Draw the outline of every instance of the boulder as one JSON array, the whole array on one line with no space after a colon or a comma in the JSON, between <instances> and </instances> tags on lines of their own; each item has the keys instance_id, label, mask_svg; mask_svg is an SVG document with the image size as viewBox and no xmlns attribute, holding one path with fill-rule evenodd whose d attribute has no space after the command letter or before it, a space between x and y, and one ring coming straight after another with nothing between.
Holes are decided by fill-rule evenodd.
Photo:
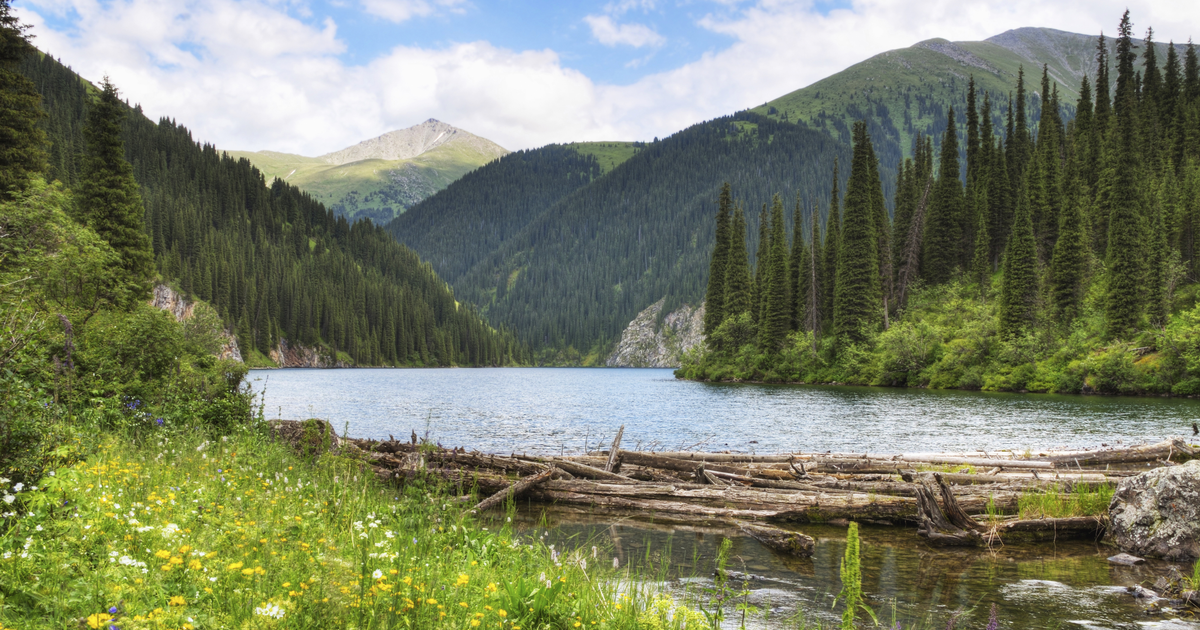
<instances>
[{"instance_id":1,"label":"boulder","mask_svg":"<svg viewBox=\"0 0 1200 630\"><path fill-rule=\"evenodd\" d=\"M1110 524L1109 535L1112 542L1122 551L1140 556L1160 557L1170 560L1181 560L1200 557L1200 460L1193 460L1184 464L1159 468L1122 480L1118 486L1109 507Z\"/></svg>"}]
</instances>

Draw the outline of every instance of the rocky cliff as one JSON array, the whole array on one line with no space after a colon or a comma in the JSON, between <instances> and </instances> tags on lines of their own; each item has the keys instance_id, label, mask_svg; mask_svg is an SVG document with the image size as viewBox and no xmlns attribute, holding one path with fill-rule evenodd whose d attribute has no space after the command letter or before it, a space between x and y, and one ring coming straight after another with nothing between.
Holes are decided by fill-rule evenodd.
<instances>
[{"instance_id":1,"label":"rocky cliff","mask_svg":"<svg viewBox=\"0 0 1200 630\"><path fill-rule=\"evenodd\" d=\"M269 357L280 368L292 368L297 367L312 368L351 367L351 364L343 362L321 350L311 348L298 344L293 345L288 343L286 339L281 338L276 347L270 350Z\"/></svg>"},{"instance_id":2,"label":"rocky cliff","mask_svg":"<svg viewBox=\"0 0 1200 630\"><path fill-rule=\"evenodd\" d=\"M657 322L664 305L664 298L644 310L628 325L616 347L606 361L606 365L613 367L680 367L684 353L704 342L703 330L704 304L697 308L685 305L663 317L661 325Z\"/></svg>"},{"instance_id":3,"label":"rocky cliff","mask_svg":"<svg viewBox=\"0 0 1200 630\"><path fill-rule=\"evenodd\" d=\"M159 284L154 287L150 304L155 307L170 312L178 322L183 322L194 318L197 303L193 300L189 300L167 285ZM222 345L218 353L220 359L232 359L239 362L243 362L243 358L236 338L226 330L221 330L220 334Z\"/></svg>"}]
</instances>

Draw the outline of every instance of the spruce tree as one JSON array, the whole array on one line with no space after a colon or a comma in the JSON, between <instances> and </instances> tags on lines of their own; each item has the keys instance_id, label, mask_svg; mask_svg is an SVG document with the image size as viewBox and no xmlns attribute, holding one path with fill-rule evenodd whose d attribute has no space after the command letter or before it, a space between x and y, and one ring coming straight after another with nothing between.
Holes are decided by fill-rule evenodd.
<instances>
[{"instance_id":1,"label":"spruce tree","mask_svg":"<svg viewBox=\"0 0 1200 630\"><path fill-rule=\"evenodd\" d=\"M793 213L793 226L792 245L789 256L789 291L791 298L791 313L790 330L801 330L803 326L805 303L801 285L805 281L803 267L807 260L807 254L803 232L803 219L801 211L801 199L798 192Z\"/></svg>"},{"instance_id":2,"label":"spruce tree","mask_svg":"<svg viewBox=\"0 0 1200 630\"><path fill-rule=\"evenodd\" d=\"M815 339L819 335L822 323L822 294L823 262L821 254L821 240L819 216L818 210L814 207L810 216L810 241L798 291L804 301L804 318L802 326L802 330L812 331Z\"/></svg>"},{"instance_id":3,"label":"spruce tree","mask_svg":"<svg viewBox=\"0 0 1200 630\"><path fill-rule=\"evenodd\" d=\"M892 224L892 267L895 275L892 282L897 282L905 261L907 240L913 213L918 200L913 198L913 186L911 182L915 177L913 158L907 158L898 164L893 206L894 210L894 218Z\"/></svg>"},{"instance_id":4,"label":"spruce tree","mask_svg":"<svg viewBox=\"0 0 1200 630\"><path fill-rule=\"evenodd\" d=\"M782 346L790 327L791 311L791 301L783 205L780 197L777 193L773 198L771 210L771 229L769 235L769 249L765 274L763 296L764 304L759 329L759 347L768 352L777 352Z\"/></svg>"},{"instance_id":5,"label":"spruce tree","mask_svg":"<svg viewBox=\"0 0 1200 630\"><path fill-rule=\"evenodd\" d=\"M989 223L990 213L987 208L987 192L986 183L981 183L972 187L974 190L975 204L978 209L973 258L970 267L970 279L979 286L981 296L986 295L992 269L991 265Z\"/></svg>"},{"instance_id":6,"label":"spruce tree","mask_svg":"<svg viewBox=\"0 0 1200 630\"><path fill-rule=\"evenodd\" d=\"M1117 87L1114 104L1115 126L1112 158L1116 167L1109 196L1111 212L1108 223L1107 254L1108 289L1105 304L1110 336L1120 338L1136 328L1142 312L1142 305L1144 273L1141 230L1140 196L1138 192L1136 133L1136 93L1134 73L1135 55L1131 38L1132 25L1126 10L1121 22L1117 47Z\"/></svg>"},{"instance_id":7,"label":"spruce tree","mask_svg":"<svg viewBox=\"0 0 1200 630\"><path fill-rule=\"evenodd\" d=\"M31 176L44 173L46 169L45 134L38 124L45 115L41 108L41 97L33 82L18 71L18 67L25 58L36 52L25 31L29 27L23 24L12 14L9 0L0 0L0 200L10 200L15 192L25 190Z\"/></svg>"},{"instance_id":8,"label":"spruce tree","mask_svg":"<svg viewBox=\"0 0 1200 630\"><path fill-rule=\"evenodd\" d=\"M929 284L939 284L950 280L960 263L962 253L960 220L963 202L963 191L961 182L953 108L951 108L942 142L939 174L925 218L925 233L923 241L922 276Z\"/></svg>"},{"instance_id":9,"label":"spruce tree","mask_svg":"<svg viewBox=\"0 0 1200 630\"><path fill-rule=\"evenodd\" d=\"M758 240L755 257L755 267L751 292L751 316L756 325L760 323L765 305L765 278L768 267L767 261L770 249L769 245L770 221L767 206L764 202L760 211Z\"/></svg>"},{"instance_id":10,"label":"spruce tree","mask_svg":"<svg viewBox=\"0 0 1200 630\"><path fill-rule=\"evenodd\" d=\"M1050 266L1052 302L1056 319L1063 324L1069 324L1078 313L1083 296L1087 256L1086 252L1083 205L1085 201L1081 183L1078 178L1074 178L1072 193L1064 204L1058 231L1058 239L1055 244Z\"/></svg>"},{"instance_id":11,"label":"spruce tree","mask_svg":"<svg viewBox=\"0 0 1200 630\"><path fill-rule=\"evenodd\" d=\"M854 143L853 159L845 203L845 216L843 221L835 289L834 330L840 345L862 342L880 319L880 292L877 241L872 213L873 179L878 181L878 173L871 157L873 152L864 121L856 121L853 130Z\"/></svg>"},{"instance_id":12,"label":"spruce tree","mask_svg":"<svg viewBox=\"0 0 1200 630\"><path fill-rule=\"evenodd\" d=\"M835 156L833 175L833 185L830 197L830 207L825 224L825 238L823 247L822 276L821 288L823 297L821 310L822 320L822 327L827 330L831 330L833 325L834 303L835 290L837 279L838 258L840 249L840 238L842 222L840 218L839 165Z\"/></svg>"},{"instance_id":13,"label":"spruce tree","mask_svg":"<svg viewBox=\"0 0 1200 630\"><path fill-rule=\"evenodd\" d=\"M1014 159L1009 161L1009 168L1015 181L1019 181L1023 175L1031 155L1031 141L1029 131L1026 105L1027 97L1024 81L1024 75L1023 64L1019 68L1015 102L1014 129L1010 140L1014 145Z\"/></svg>"},{"instance_id":14,"label":"spruce tree","mask_svg":"<svg viewBox=\"0 0 1200 630\"><path fill-rule=\"evenodd\" d=\"M727 319L749 312L751 305L750 295L751 291L751 283L746 242L746 224L743 210L740 205L736 205L730 231L728 255L725 280L724 296L725 300L723 311Z\"/></svg>"},{"instance_id":15,"label":"spruce tree","mask_svg":"<svg viewBox=\"0 0 1200 630\"><path fill-rule=\"evenodd\" d=\"M980 118L976 103L976 86L973 74L969 78L967 98L967 180L968 186L976 179L979 168L979 154L981 145L980 128Z\"/></svg>"},{"instance_id":16,"label":"spruce tree","mask_svg":"<svg viewBox=\"0 0 1200 630\"><path fill-rule=\"evenodd\" d=\"M709 278L705 301L706 307L704 319L704 334L710 338L723 320L725 272L729 255L730 225L732 205L731 188L727 181L722 187L719 196L715 232L715 241L710 266Z\"/></svg>"},{"instance_id":17,"label":"spruce tree","mask_svg":"<svg viewBox=\"0 0 1200 630\"><path fill-rule=\"evenodd\" d=\"M1149 232L1149 242L1145 291L1146 297L1146 312L1150 325L1156 328L1161 328L1166 324L1167 316L1166 293L1166 269L1169 258L1168 251L1162 204L1155 204L1155 208L1151 212L1151 221Z\"/></svg>"},{"instance_id":18,"label":"spruce tree","mask_svg":"<svg viewBox=\"0 0 1200 630\"><path fill-rule=\"evenodd\" d=\"M105 77L101 85L101 93L88 111L84 133L87 144L87 153L82 176L76 191L76 215L109 243L120 256L123 269L131 288L130 300L141 300L147 298L155 271L153 253L143 220L144 207L131 165L126 161L121 131L126 112L116 87ZM222 296L220 304L229 304L228 298ZM227 276L223 274L219 277L224 282Z\"/></svg>"},{"instance_id":19,"label":"spruce tree","mask_svg":"<svg viewBox=\"0 0 1200 630\"><path fill-rule=\"evenodd\" d=\"M1107 131L1111 112L1109 62L1108 48L1102 32L1098 39L1095 58L1098 66L1095 88L1095 105L1094 110L1097 136L1102 137ZM1096 181L1088 181L1090 185L1095 186Z\"/></svg>"},{"instance_id":20,"label":"spruce tree","mask_svg":"<svg viewBox=\"0 0 1200 630\"><path fill-rule=\"evenodd\" d=\"M1010 340L1031 328L1034 322L1038 289L1037 272L1037 258L1030 207L1028 186L1023 186L1019 195L1011 233L1005 253L999 310L998 328L1002 337Z\"/></svg>"}]
</instances>

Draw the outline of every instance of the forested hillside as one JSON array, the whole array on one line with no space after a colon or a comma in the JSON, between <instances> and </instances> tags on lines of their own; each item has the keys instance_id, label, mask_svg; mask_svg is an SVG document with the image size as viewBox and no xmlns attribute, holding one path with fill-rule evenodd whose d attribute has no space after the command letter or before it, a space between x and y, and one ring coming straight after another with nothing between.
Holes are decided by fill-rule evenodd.
<instances>
[{"instance_id":1,"label":"forested hillside","mask_svg":"<svg viewBox=\"0 0 1200 630\"><path fill-rule=\"evenodd\" d=\"M793 201L801 190L810 196L802 201L806 206L825 196L817 182L827 182L834 157L848 157L843 146L825 134L745 113L700 124L648 145L607 174L561 198L454 282L459 294L482 307L490 319L511 326L522 338L541 347L567 352L566 360L575 360L572 350L585 354L601 349L618 337L623 327L648 305L667 297L666 312L681 302L696 304L703 298L706 262L712 241L710 218L716 191L722 181L731 181L747 192L746 207L756 210L776 192Z\"/></svg>"},{"instance_id":2,"label":"forested hillside","mask_svg":"<svg viewBox=\"0 0 1200 630\"><path fill-rule=\"evenodd\" d=\"M490 328L470 306L459 304L445 283L414 252L368 221L349 223L294 187L277 180L268 188L262 174L247 162L223 156L213 146L197 144L187 129L172 120L149 121L138 108L129 108L122 129L126 158L131 162L145 207L144 220L153 248L154 264L162 278L214 305L249 357L269 350L283 337L292 343L321 347L359 364L446 365L499 365L521 360L519 347L511 336ZM36 86L48 116L42 123L49 139L50 176L73 188L79 184L82 165L84 120L96 89L49 56L30 55L19 68Z\"/></svg>"},{"instance_id":3,"label":"forested hillside","mask_svg":"<svg viewBox=\"0 0 1200 630\"><path fill-rule=\"evenodd\" d=\"M988 95L968 79L963 130L949 114L938 150L930 141L918 141L916 156L901 164L894 195L895 219L886 213L877 155L865 121L853 125L854 154L840 218L789 234L781 201L776 200L767 229L771 249L751 267L746 253L746 220L728 192L720 197L710 266L706 328L709 345L678 372L689 378L840 382L1061 392L1200 393L1200 309L1196 301L1200 266L1200 66L1194 45L1158 58L1159 47L1137 47L1128 11L1119 26L1111 61L1108 47L1097 41L1096 75L1081 78L1073 121L1065 121L1048 71L1043 70L1038 92L1049 95L1033 133L1018 121L1002 133L994 127Z\"/></svg>"},{"instance_id":4,"label":"forested hillside","mask_svg":"<svg viewBox=\"0 0 1200 630\"><path fill-rule=\"evenodd\" d=\"M979 42L952 42L942 39L925 40L907 48L884 52L810 85L763 104L752 111L778 119L804 123L826 131L849 144L852 126L855 121L866 120L884 179L893 180L900 160L914 155L914 139L919 135L934 137L934 150L940 150L940 136L951 108L956 112L961 164L965 164L966 87L970 77L974 77L977 88L989 94L994 127L1004 127L1012 98L1025 110L1024 124L1036 132L1043 102L1050 97L1035 86L1027 92L1028 99L1020 99L1017 86L1023 67L1026 80L1035 79L1046 65L1050 88L1059 92L1060 115L1066 120L1073 118L1083 75L1096 76L1097 37L1045 28L1030 27L1011 30ZM1157 59L1166 59L1167 43L1155 43ZM1111 59L1116 40L1109 38L1102 43ZM1132 39L1133 45L1145 50L1146 40ZM1143 59L1135 60L1135 71L1142 71Z\"/></svg>"},{"instance_id":5,"label":"forested hillside","mask_svg":"<svg viewBox=\"0 0 1200 630\"><path fill-rule=\"evenodd\" d=\"M454 283L475 264L522 231L525 226L566 195L600 176L602 169L597 159L568 146L552 144L541 148L511 153L476 170L449 185L444 191L421 202L386 225L386 229L400 241L420 253L447 282Z\"/></svg>"}]
</instances>

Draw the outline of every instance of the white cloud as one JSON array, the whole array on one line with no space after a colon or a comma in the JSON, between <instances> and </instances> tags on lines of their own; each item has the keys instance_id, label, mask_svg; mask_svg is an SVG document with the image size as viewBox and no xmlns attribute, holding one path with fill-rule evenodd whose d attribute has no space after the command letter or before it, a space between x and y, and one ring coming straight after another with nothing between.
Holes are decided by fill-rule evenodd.
<instances>
[{"instance_id":1,"label":"white cloud","mask_svg":"<svg viewBox=\"0 0 1200 630\"><path fill-rule=\"evenodd\" d=\"M899 0L856 0L850 9L820 15L809 0L762 0L725 8L701 20L702 27L728 36L733 43L683 65L624 85L604 85L567 66L554 50L510 50L483 41L451 44L437 49L399 46L365 63L351 65L340 56L347 49L335 23L298 19L305 2L274 0L24 0L18 15L33 25L37 44L94 81L107 74L132 102L141 103L152 120L167 115L190 127L197 139L231 149L270 149L316 156L434 116L515 150L566 141L664 137L696 122L751 107L804 86L877 53L936 37L976 41L1018 26L1037 25L1079 32L1113 32L1125 7L1124 1L1016 0L996 6L950 0L927 0L919 6ZM1185 41L1200 18L1200 5L1141 0L1130 4L1138 35L1153 24L1158 40ZM69 29L52 30L38 14L78 17ZM431 11L456 9L430 0Z\"/></svg>"},{"instance_id":2,"label":"white cloud","mask_svg":"<svg viewBox=\"0 0 1200 630\"><path fill-rule=\"evenodd\" d=\"M393 22L399 23L415 17L424 17L434 14L439 8L448 9L455 12L460 11L466 0L362 0L362 7L366 12Z\"/></svg>"},{"instance_id":3,"label":"white cloud","mask_svg":"<svg viewBox=\"0 0 1200 630\"><path fill-rule=\"evenodd\" d=\"M637 48L645 46L660 46L665 43L665 38L649 27L642 24L633 23L617 25L608 15L588 15L583 20L588 24L595 39L606 46L627 45Z\"/></svg>"}]
</instances>

